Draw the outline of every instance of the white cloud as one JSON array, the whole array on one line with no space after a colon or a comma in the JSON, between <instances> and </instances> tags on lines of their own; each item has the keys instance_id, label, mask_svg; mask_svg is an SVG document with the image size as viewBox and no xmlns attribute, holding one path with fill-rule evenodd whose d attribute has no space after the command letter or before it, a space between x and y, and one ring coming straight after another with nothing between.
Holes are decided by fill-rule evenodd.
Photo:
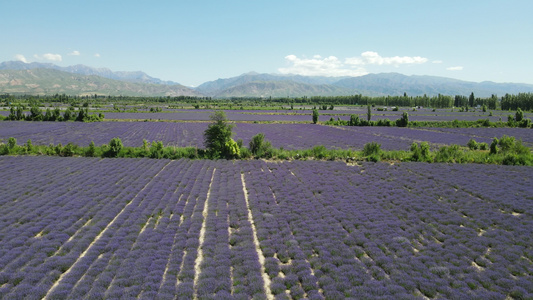
<instances>
[{"instance_id":1,"label":"white cloud","mask_svg":"<svg viewBox=\"0 0 533 300\"><path fill-rule=\"evenodd\" d=\"M363 66L368 65L391 65L397 67L404 64L422 64L428 62L427 58L416 56L411 57L407 56L382 57L377 52L369 51L365 51L360 56L347 58L343 61L335 56L331 56L323 58L319 55L315 55L311 58L299 58L294 55L289 55L285 57L290 67L283 68L279 68L278 71L285 74L289 73L307 76L361 76L369 73Z\"/></svg>"},{"instance_id":2,"label":"white cloud","mask_svg":"<svg viewBox=\"0 0 533 300\"><path fill-rule=\"evenodd\" d=\"M42 60L58 61L58 62L62 61L62 56L59 54L46 53L41 56L40 56L36 54L33 56L37 59Z\"/></svg>"},{"instance_id":3,"label":"white cloud","mask_svg":"<svg viewBox=\"0 0 533 300\"><path fill-rule=\"evenodd\" d=\"M26 63L28 63L27 59L21 54L16 54L15 57L16 60L19 61Z\"/></svg>"},{"instance_id":4,"label":"white cloud","mask_svg":"<svg viewBox=\"0 0 533 300\"><path fill-rule=\"evenodd\" d=\"M453 71L459 71L463 70L463 67L461 66L453 66L455 67L450 67L446 68L446 70Z\"/></svg>"},{"instance_id":5,"label":"white cloud","mask_svg":"<svg viewBox=\"0 0 533 300\"><path fill-rule=\"evenodd\" d=\"M68 53L68 55L73 56L80 56L81 54L79 51L75 50L70 53Z\"/></svg>"},{"instance_id":6,"label":"white cloud","mask_svg":"<svg viewBox=\"0 0 533 300\"><path fill-rule=\"evenodd\" d=\"M425 63L429 60L423 57L417 56L411 57L407 56L399 57L401 56L388 57L384 57L380 56L377 52L370 51L366 51L361 54L361 56L357 57L346 58L345 63L351 65L391 65L398 66L402 64L419 64Z\"/></svg>"},{"instance_id":7,"label":"white cloud","mask_svg":"<svg viewBox=\"0 0 533 300\"><path fill-rule=\"evenodd\" d=\"M435 64L440 64L444 62L441 60L435 60L431 62Z\"/></svg>"},{"instance_id":8,"label":"white cloud","mask_svg":"<svg viewBox=\"0 0 533 300\"><path fill-rule=\"evenodd\" d=\"M101 57L99 53L95 53L94 56L95 57L100 58Z\"/></svg>"},{"instance_id":9,"label":"white cloud","mask_svg":"<svg viewBox=\"0 0 533 300\"><path fill-rule=\"evenodd\" d=\"M295 74L307 76L361 76L369 73L364 69L359 67L355 68L346 66L336 56L331 56L323 58L319 55L314 55L313 58L299 58L294 55L289 55L285 57L290 66L286 68L279 68L278 71L284 74Z\"/></svg>"}]
</instances>

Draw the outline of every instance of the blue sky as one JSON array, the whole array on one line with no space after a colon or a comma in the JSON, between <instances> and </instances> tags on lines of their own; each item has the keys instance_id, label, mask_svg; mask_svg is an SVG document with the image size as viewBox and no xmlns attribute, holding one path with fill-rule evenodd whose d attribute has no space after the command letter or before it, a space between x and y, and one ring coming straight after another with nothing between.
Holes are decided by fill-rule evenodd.
<instances>
[{"instance_id":1,"label":"blue sky","mask_svg":"<svg viewBox=\"0 0 533 300\"><path fill-rule=\"evenodd\" d=\"M463 1L311 1L251 1L109 1L91 0L52 1L0 0L0 61L18 60L48 62L63 66L82 64L94 67L107 67L114 71L143 71L154 77L193 86L206 81L235 76L252 71L263 73L288 73L333 76L345 75L356 76L368 73L395 72L407 74L442 76L478 82L483 81L533 83L533 17L533 0L482 1L475 0Z\"/></svg>"}]
</instances>

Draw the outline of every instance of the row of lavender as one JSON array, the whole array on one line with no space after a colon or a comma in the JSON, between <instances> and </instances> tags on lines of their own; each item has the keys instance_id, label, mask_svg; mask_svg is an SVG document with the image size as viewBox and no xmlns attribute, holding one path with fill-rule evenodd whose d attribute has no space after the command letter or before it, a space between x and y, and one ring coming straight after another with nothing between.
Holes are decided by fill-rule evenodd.
<instances>
[{"instance_id":1,"label":"row of lavender","mask_svg":"<svg viewBox=\"0 0 533 300\"><path fill-rule=\"evenodd\" d=\"M246 209L240 178L230 176L239 173L230 162L188 161L115 160L39 158L1 158L2 194L6 196L0 204L0 245L0 298L54 299L117 298L165 299L203 297L208 294L221 298L231 297L246 299L252 296L265 294L257 253L253 244L251 224L246 217ZM40 165L41 173L31 169L33 165ZM30 180L28 185L21 178Z\"/></svg>"},{"instance_id":2,"label":"row of lavender","mask_svg":"<svg viewBox=\"0 0 533 300\"><path fill-rule=\"evenodd\" d=\"M286 149L304 149L313 147L317 145L324 145L328 148L357 149L362 149L365 144L371 142L379 142L385 150L408 150L412 142L426 141L438 145L446 145L453 144L466 145L469 139L473 138L480 142L490 143L492 138L507 135L522 139L527 146L533 146L533 136L530 129L514 128L474 128L454 129L432 128L364 127L341 127L323 126L312 124L260 124L238 123L234 129L236 139L242 139L246 146L253 136L259 133L264 133L266 138L271 141L274 147L282 147ZM67 123L49 122L21 122L14 121L0 123L0 140L4 142L10 137L15 137L21 144L31 139L33 144L45 145L62 143L64 145L70 142L82 146L86 146L93 140L97 145L106 144L114 137L120 137L126 146L141 146L144 138L149 142L156 141L163 141L165 145L185 147L191 146L200 148L204 147L203 133L207 127L208 123L128 122Z\"/></svg>"},{"instance_id":3,"label":"row of lavender","mask_svg":"<svg viewBox=\"0 0 533 300\"><path fill-rule=\"evenodd\" d=\"M271 294L281 299L289 297L315 299L360 298L467 298L484 297L503 299L509 296L527 298L533 296L533 240L529 233L533 231L532 172L528 167L421 164L364 164L358 168L335 162L298 161L289 163L169 160L30 157L0 157L0 191L4 196L0 201L0 298L151 298L261 298Z\"/></svg>"},{"instance_id":4,"label":"row of lavender","mask_svg":"<svg viewBox=\"0 0 533 300\"><path fill-rule=\"evenodd\" d=\"M105 118L113 120L153 120L192 121L209 121L213 111L209 110L177 110L179 111L150 113L151 112L105 112ZM276 111L245 111L227 110L226 113L228 119L232 121L265 122L311 122L312 118L312 111L288 111L284 110ZM434 112L429 111L409 111L409 116L411 121L451 121L455 120L464 121L475 121L481 119L489 119L492 123L501 120L505 122L509 113L498 111L494 115L490 116L488 112L484 113L480 112L462 112L438 111ZM366 110L348 110L320 111L319 121L324 122L329 120L333 117L335 119L349 120L351 114L357 115L362 119L367 119L367 114ZM372 120L387 119L396 120L402 117L402 111L392 112L394 111L378 111L372 110ZM0 115L8 117L9 111L0 111Z\"/></svg>"},{"instance_id":5,"label":"row of lavender","mask_svg":"<svg viewBox=\"0 0 533 300\"><path fill-rule=\"evenodd\" d=\"M303 295L312 298L322 296L330 299L409 298L417 295L421 297L466 299L471 298L504 299L508 297L524 298L533 297L533 240L530 234L533 230L533 177L530 168L516 168L490 167L490 178L482 178L483 166L456 166L461 169L451 173L448 165L408 164L393 166L386 164L366 164L361 168L353 168L340 163L298 162L284 164L257 162L255 167L247 169L246 178L262 248L267 258L269 274L272 278L272 293L282 295L287 292L297 298L306 292L313 293L318 287L319 295ZM490 191L499 190L495 195Z\"/></svg>"}]
</instances>

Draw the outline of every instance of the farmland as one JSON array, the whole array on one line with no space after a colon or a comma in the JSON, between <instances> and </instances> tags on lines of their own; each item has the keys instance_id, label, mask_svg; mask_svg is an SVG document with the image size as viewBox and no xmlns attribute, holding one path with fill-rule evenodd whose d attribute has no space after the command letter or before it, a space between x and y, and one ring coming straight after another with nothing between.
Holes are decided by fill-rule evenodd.
<instances>
[{"instance_id":1,"label":"farmland","mask_svg":"<svg viewBox=\"0 0 533 300\"><path fill-rule=\"evenodd\" d=\"M528 298L533 294L533 259L531 233L533 229L533 177L530 167L404 163L394 165L366 163L352 167L340 162L301 161L285 162L246 161L116 159L0 156L1 201L0 232L0 297L5 298L147 298L261 298L306 297L310 299L375 298Z\"/></svg>"},{"instance_id":2,"label":"farmland","mask_svg":"<svg viewBox=\"0 0 533 300\"><path fill-rule=\"evenodd\" d=\"M364 126L326 126L328 119L350 120L350 114L366 120L366 108L322 110L318 124L311 124L311 110L232 110L226 112L235 140L242 140L242 151L259 132L279 151L319 149L309 157L294 153L275 160L252 159L250 152L240 160L190 159L163 156L164 150L175 154L178 146L204 150L204 136L212 110L168 109L161 111L105 111L107 122L0 121L0 141L3 151L0 162L0 299L423 299L527 299L533 297L533 174L531 166L490 165L485 163L519 162L517 154L509 154L511 137L521 140L519 150L527 165L533 141L530 128L502 127L461 128ZM492 113L421 109L410 112L410 121L471 121L483 118L496 122L510 113L501 111ZM343 151L361 150L376 142L385 152L403 152L378 163L367 162L371 156L346 156ZM475 154L480 164L453 164L409 162L438 160L439 150L455 144L455 158L443 161L472 162ZM403 111L372 111L372 119L401 119ZM427 157L414 157L421 154L410 146L426 141L433 152ZM108 156L112 141L118 137L127 149ZM504 140L493 155L486 147L496 138ZM317 151L337 148L341 156L325 156ZM466 147L471 139L484 144L486 149ZM102 147L86 158L91 142ZM389 155L378 152L376 161ZM169 147L157 152L158 145Z\"/></svg>"},{"instance_id":3,"label":"farmland","mask_svg":"<svg viewBox=\"0 0 533 300\"><path fill-rule=\"evenodd\" d=\"M435 145L459 144L465 146L471 137L479 142L485 142L489 144L494 137L499 138L504 135L513 136L521 140L529 147L533 147L533 136L530 129L518 128L419 128L324 126L313 124L270 124L236 123L234 129L235 139L242 139L244 144L248 144L252 136L260 132L264 133L266 138L271 141L274 147L283 147L287 149L301 149L310 148L317 145L323 145L331 149L362 149L365 143L374 142L382 143L382 148L388 150L408 150L411 143L425 141ZM30 139L33 144L40 145L73 143L82 146L86 146L93 140L97 145L106 144L114 137L120 137L126 146L141 146L144 139L150 141L161 141L166 145L203 148L203 132L209 125L205 122L98 122L93 123L73 122L62 123L58 122L24 122L13 121L0 123L0 142L4 142L11 136L23 143Z\"/></svg>"}]
</instances>

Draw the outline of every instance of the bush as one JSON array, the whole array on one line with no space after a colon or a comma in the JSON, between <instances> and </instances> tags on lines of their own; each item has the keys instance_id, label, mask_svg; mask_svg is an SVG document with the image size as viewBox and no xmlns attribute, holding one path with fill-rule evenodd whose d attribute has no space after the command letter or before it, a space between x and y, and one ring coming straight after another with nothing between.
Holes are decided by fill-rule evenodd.
<instances>
[{"instance_id":1,"label":"bush","mask_svg":"<svg viewBox=\"0 0 533 300\"><path fill-rule=\"evenodd\" d=\"M28 139L25 145L25 150L27 153L31 153L33 149L33 147L31 139Z\"/></svg>"},{"instance_id":2,"label":"bush","mask_svg":"<svg viewBox=\"0 0 533 300\"><path fill-rule=\"evenodd\" d=\"M411 159L414 161L420 161L427 162L431 161L431 155L429 149L429 144L426 142L422 142L419 146L418 144L413 142L410 149L412 153Z\"/></svg>"},{"instance_id":3,"label":"bush","mask_svg":"<svg viewBox=\"0 0 533 300\"><path fill-rule=\"evenodd\" d=\"M376 162L380 161L382 152L381 148L381 144L375 142L371 142L364 145L363 151L363 155L368 158L366 160Z\"/></svg>"},{"instance_id":4,"label":"bush","mask_svg":"<svg viewBox=\"0 0 533 300\"><path fill-rule=\"evenodd\" d=\"M490 153L491 155L499 153L498 152L498 147L497 147L499 142L497 138L494 138L490 146Z\"/></svg>"},{"instance_id":5,"label":"bush","mask_svg":"<svg viewBox=\"0 0 533 300\"><path fill-rule=\"evenodd\" d=\"M253 136L249 144L249 147L251 154L257 157L262 157L265 155L269 156L269 152L271 152L272 148L271 144L269 141L265 141L263 132L258 134L254 136Z\"/></svg>"},{"instance_id":6,"label":"bush","mask_svg":"<svg viewBox=\"0 0 533 300\"><path fill-rule=\"evenodd\" d=\"M348 125L351 126L359 126L359 116L354 114L352 114L351 116L350 114L350 119Z\"/></svg>"},{"instance_id":7,"label":"bush","mask_svg":"<svg viewBox=\"0 0 533 300\"><path fill-rule=\"evenodd\" d=\"M59 155L62 156L69 157L74 156L78 147L77 145L70 143L69 142L66 146L59 151Z\"/></svg>"},{"instance_id":8,"label":"bush","mask_svg":"<svg viewBox=\"0 0 533 300\"><path fill-rule=\"evenodd\" d=\"M464 153L459 149L461 148L457 145L453 144L454 145L440 147L438 153L436 153L434 161L437 162L461 162L464 155Z\"/></svg>"},{"instance_id":9,"label":"bush","mask_svg":"<svg viewBox=\"0 0 533 300\"><path fill-rule=\"evenodd\" d=\"M116 137L117 138L114 138L110 141L108 146L104 154L107 157L117 157L119 153L123 148L123 146L122 142L120 138Z\"/></svg>"},{"instance_id":10,"label":"bush","mask_svg":"<svg viewBox=\"0 0 533 300\"><path fill-rule=\"evenodd\" d=\"M149 157L152 158L162 158L163 156L163 154L164 146L162 141L157 141L159 142L153 141L151 147L150 146Z\"/></svg>"},{"instance_id":11,"label":"bush","mask_svg":"<svg viewBox=\"0 0 533 300\"><path fill-rule=\"evenodd\" d=\"M522 119L522 120L518 122L518 127L525 128L533 127L532 125L532 121L530 119L526 118Z\"/></svg>"},{"instance_id":12,"label":"bush","mask_svg":"<svg viewBox=\"0 0 533 300\"><path fill-rule=\"evenodd\" d=\"M499 152L505 153L509 153L521 155L526 155L530 154L530 149L526 146L523 145L521 140L516 141L515 137L511 137L503 135L499 141L496 137L491 144L490 149L490 154L496 154Z\"/></svg>"},{"instance_id":13,"label":"bush","mask_svg":"<svg viewBox=\"0 0 533 300\"><path fill-rule=\"evenodd\" d=\"M470 150L475 150L479 149L479 145L474 139L470 139L468 143L467 142L467 146L468 146Z\"/></svg>"},{"instance_id":14,"label":"bush","mask_svg":"<svg viewBox=\"0 0 533 300\"><path fill-rule=\"evenodd\" d=\"M322 145L320 145L313 147L311 150L313 157L320 159L322 159L326 157L327 155L327 151L326 147Z\"/></svg>"},{"instance_id":15,"label":"bush","mask_svg":"<svg viewBox=\"0 0 533 300\"><path fill-rule=\"evenodd\" d=\"M85 156L89 157L93 157L96 156L96 149L94 141L91 141L87 150L86 151Z\"/></svg>"},{"instance_id":16,"label":"bush","mask_svg":"<svg viewBox=\"0 0 533 300\"><path fill-rule=\"evenodd\" d=\"M522 156L517 155L513 153L509 153L505 155L502 162L503 165L525 165L527 164L525 158Z\"/></svg>"},{"instance_id":17,"label":"bush","mask_svg":"<svg viewBox=\"0 0 533 300\"><path fill-rule=\"evenodd\" d=\"M515 138L504 135L505 136L502 136L498 143L498 144L503 152L509 151L510 150L514 147L515 143Z\"/></svg>"}]
</instances>

